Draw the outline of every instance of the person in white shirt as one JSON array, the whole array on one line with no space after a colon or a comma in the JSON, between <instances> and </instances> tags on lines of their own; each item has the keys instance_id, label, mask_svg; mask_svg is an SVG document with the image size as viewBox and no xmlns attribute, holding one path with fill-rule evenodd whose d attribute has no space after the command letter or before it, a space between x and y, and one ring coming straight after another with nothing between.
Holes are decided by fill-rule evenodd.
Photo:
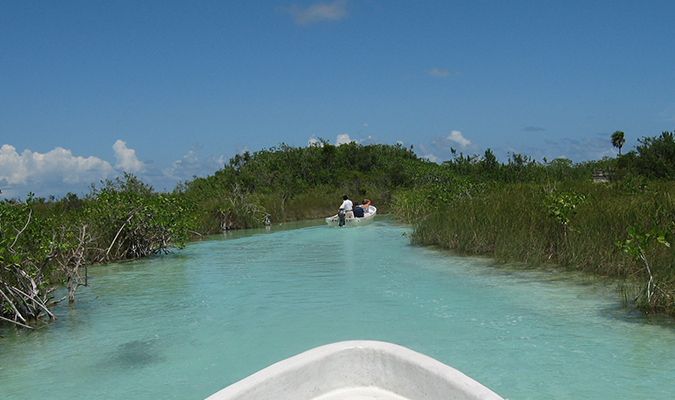
<instances>
[{"instance_id":1,"label":"person in white shirt","mask_svg":"<svg viewBox=\"0 0 675 400\"><path fill-rule=\"evenodd\" d=\"M353 207L353 201L349 200L347 195L343 195L343 202L339 208L340 210L344 210L345 212L345 217L348 218L354 218Z\"/></svg>"}]
</instances>

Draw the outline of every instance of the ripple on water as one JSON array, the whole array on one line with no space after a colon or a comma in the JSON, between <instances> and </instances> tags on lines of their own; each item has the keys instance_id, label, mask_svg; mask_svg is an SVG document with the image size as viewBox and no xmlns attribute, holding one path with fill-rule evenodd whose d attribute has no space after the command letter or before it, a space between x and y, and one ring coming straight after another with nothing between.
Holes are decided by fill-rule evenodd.
<instances>
[{"instance_id":1,"label":"ripple on water","mask_svg":"<svg viewBox=\"0 0 675 400\"><path fill-rule=\"evenodd\" d=\"M411 246L403 235L407 227L382 220L370 226L351 229L332 229L317 225L294 230L253 231L229 233L225 237L193 244L175 254L140 261L89 268L91 287L80 289L74 308L62 305L56 309L60 320L31 333L2 327L0 376L3 398L148 398L202 399L223 387L277 361L321 344L347 339L374 339L398 343L436 358L468 374L504 396L512 399L571 398L616 399L640 398L669 399L675 397L675 332L671 323L646 318L621 308L619 297L609 288L552 271L532 271L496 265L486 258L460 257L434 249Z\"/></svg>"}]
</instances>

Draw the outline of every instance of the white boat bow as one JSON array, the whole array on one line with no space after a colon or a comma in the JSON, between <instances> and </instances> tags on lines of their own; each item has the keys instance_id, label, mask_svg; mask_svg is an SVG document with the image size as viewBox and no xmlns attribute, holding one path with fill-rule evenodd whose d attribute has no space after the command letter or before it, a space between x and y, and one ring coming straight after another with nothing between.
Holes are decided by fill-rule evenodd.
<instances>
[{"instance_id":1,"label":"white boat bow","mask_svg":"<svg viewBox=\"0 0 675 400\"><path fill-rule=\"evenodd\" d=\"M504 400L486 387L457 370L430 357L395 344L375 341L345 341L318 347L272 365L246 378L227 387L207 398L207 400L252 400L257 399L292 400L374 400L436 400L440 399L471 400Z\"/></svg>"}]
</instances>

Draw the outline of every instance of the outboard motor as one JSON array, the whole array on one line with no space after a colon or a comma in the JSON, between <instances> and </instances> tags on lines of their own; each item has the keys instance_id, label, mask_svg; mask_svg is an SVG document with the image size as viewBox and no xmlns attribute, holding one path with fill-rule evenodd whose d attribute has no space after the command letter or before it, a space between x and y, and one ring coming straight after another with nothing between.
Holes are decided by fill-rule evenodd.
<instances>
[{"instance_id":1,"label":"outboard motor","mask_svg":"<svg viewBox=\"0 0 675 400\"><path fill-rule=\"evenodd\" d=\"M345 225L346 221L346 214L344 209L340 209L338 213L339 225L341 227Z\"/></svg>"}]
</instances>

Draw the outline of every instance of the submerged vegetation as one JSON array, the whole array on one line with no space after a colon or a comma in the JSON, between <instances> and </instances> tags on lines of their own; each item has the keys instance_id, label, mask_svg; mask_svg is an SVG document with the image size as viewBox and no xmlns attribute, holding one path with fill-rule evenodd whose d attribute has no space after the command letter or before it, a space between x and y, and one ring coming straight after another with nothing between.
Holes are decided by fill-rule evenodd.
<instances>
[{"instance_id":1,"label":"submerged vegetation","mask_svg":"<svg viewBox=\"0 0 675 400\"><path fill-rule=\"evenodd\" d=\"M624 279L626 299L645 312L675 315L675 257L671 245L675 224L675 144L672 133L664 132L661 136L641 139L638 148L616 158L575 164L565 159L539 162L521 154L512 154L506 163L500 163L489 148L483 156L456 154L452 160L437 164L418 158L411 149L400 146L347 144L334 147L322 139L318 144L300 148L285 145L237 155L213 175L180 183L172 193L158 193L132 175L93 185L89 194L81 198L71 193L59 200L28 197L27 201L5 200L0 204L0 319L24 326L44 317L54 318L49 309L54 302L73 299L77 288L87 284L86 267L96 263L137 258L168 252L192 239L230 229L258 227L285 221L322 217L333 214L343 193L356 200L367 197L382 210L414 225L413 242L425 245L434 245L464 253L489 255L501 262L518 262L532 267L553 266ZM66 284L69 294L55 301L50 294L55 285ZM623 132L616 131L611 143L620 150L624 142Z\"/></svg>"}]
</instances>

